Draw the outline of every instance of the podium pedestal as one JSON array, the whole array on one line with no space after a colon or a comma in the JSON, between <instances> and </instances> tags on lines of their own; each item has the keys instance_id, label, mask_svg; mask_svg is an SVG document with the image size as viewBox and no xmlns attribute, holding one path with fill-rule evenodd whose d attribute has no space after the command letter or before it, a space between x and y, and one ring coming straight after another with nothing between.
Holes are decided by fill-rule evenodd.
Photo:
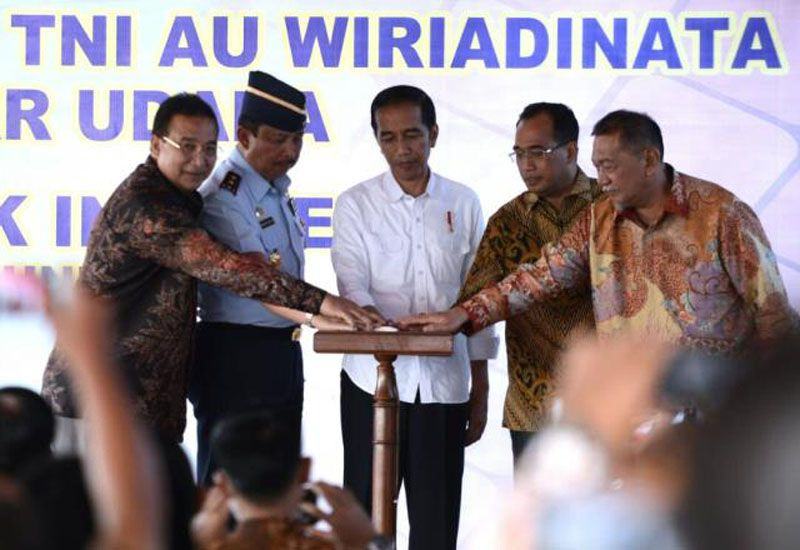
<instances>
[{"instance_id":1,"label":"podium pedestal","mask_svg":"<svg viewBox=\"0 0 800 550\"><path fill-rule=\"evenodd\" d=\"M399 443L398 438L398 395L393 362L399 355L428 356L450 356L453 352L453 335L441 333L401 332L336 332L318 331L314 337L314 351L320 353L371 354L377 361L377 381L374 396L374 418L372 491L373 525L378 533L394 539L396 531L396 506L399 487L398 470Z\"/></svg>"}]
</instances>

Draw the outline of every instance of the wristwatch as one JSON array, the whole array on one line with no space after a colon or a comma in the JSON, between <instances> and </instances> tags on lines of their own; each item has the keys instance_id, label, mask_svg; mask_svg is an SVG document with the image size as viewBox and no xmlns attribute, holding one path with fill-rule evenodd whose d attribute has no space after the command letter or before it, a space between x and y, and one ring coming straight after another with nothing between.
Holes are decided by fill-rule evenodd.
<instances>
[{"instance_id":1,"label":"wristwatch","mask_svg":"<svg viewBox=\"0 0 800 550\"><path fill-rule=\"evenodd\" d=\"M312 328L316 328L314 325L313 320L315 316L314 314L306 312L305 317L303 321L303 324Z\"/></svg>"}]
</instances>

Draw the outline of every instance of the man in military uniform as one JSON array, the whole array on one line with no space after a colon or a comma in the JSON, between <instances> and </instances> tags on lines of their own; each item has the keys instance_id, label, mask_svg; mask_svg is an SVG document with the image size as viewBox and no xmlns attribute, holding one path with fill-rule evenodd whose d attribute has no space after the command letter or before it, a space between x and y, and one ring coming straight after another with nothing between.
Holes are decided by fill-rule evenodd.
<instances>
[{"instance_id":1,"label":"man in military uniform","mask_svg":"<svg viewBox=\"0 0 800 550\"><path fill-rule=\"evenodd\" d=\"M215 170L201 188L205 200L200 224L222 243L240 252L260 253L285 274L302 280L304 264L304 228L293 199L287 193L291 182L286 172L299 160L306 118L304 93L262 71L250 72L238 122L236 148ZM190 392L198 424L198 481L209 484L215 467L209 451L209 436L216 421L229 414L264 409L290 409L301 415L303 398L303 370L298 323L312 323L311 317L297 311L265 308L259 300L242 297L221 287L200 285L200 322L196 358Z\"/></svg>"}]
</instances>

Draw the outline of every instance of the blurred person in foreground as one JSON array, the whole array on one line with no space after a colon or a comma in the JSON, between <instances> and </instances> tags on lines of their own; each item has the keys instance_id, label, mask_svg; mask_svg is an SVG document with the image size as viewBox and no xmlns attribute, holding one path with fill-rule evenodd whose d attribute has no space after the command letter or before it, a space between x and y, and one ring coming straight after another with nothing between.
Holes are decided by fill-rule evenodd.
<instances>
[{"instance_id":1,"label":"blurred person in foreground","mask_svg":"<svg viewBox=\"0 0 800 550\"><path fill-rule=\"evenodd\" d=\"M57 345L68 361L67 373L75 390L77 400L86 420L86 448L84 468L87 478L90 498L96 521L93 548L138 548L155 549L166 548L165 518L170 502L163 499L163 468L153 440L140 419L136 417L122 373L114 361L113 314L110 303L79 287L73 299L66 303L51 302L49 312L56 331Z\"/></svg>"},{"instance_id":2,"label":"blurred person in foreground","mask_svg":"<svg viewBox=\"0 0 800 550\"><path fill-rule=\"evenodd\" d=\"M425 330L454 332L463 329L470 333L518 314L573 288L591 288L596 330L603 337L625 332L648 335L712 354L737 354L750 345L770 342L797 329L797 315L789 305L773 251L754 211L731 193L718 185L683 174L665 162L662 135L657 123L645 114L622 110L610 113L595 124L592 161L598 172L598 181L606 196L591 204L559 240L544 247L539 261L520 266L514 273L446 312L414 316L399 320L402 325L423 325Z\"/></svg>"},{"instance_id":3,"label":"blurred person in foreground","mask_svg":"<svg viewBox=\"0 0 800 550\"><path fill-rule=\"evenodd\" d=\"M35 460L51 456L50 446L54 435L55 426L53 414L48 404L37 394L29 389L18 387L5 387L0 389L0 473L14 474Z\"/></svg>"},{"instance_id":4,"label":"blurred person in foreground","mask_svg":"<svg viewBox=\"0 0 800 550\"><path fill-rule=\"evenodd\" d=\"M800 447L800 340L796 337L776 344L766 353L753 358L753 367L728 397L719 413L709 418L692 464L692 474L687 496L680 513L680 524L688 545L694 550L714 550L726 548L741 550L792 550L800 547L800 466L797 461Z\"/></svg>"},{"instance_id":5,"label":"blurred person in foreground","mask_svg":"<svg viewBox=\"0 0 800 550\"><path fill-rule=\"evenodd\" d=\"M185 425L189 365L195 330L198 280L218 285L245 296L315 314L320 313L338 317L350 324L370 321L370 314L350 303L276 269L262 254L240 254L222 245L199 226L202 200L196 190L211 172L217 157L218 124L213 110L198 95L181 93L164 100L155 115L148 157L119 185L101 210L94 225L80 276L80 284L96 295L112 299L114 307L110 320L115 331L113 357L132 393L131 406L146 423L175 444L181 441ZM80 442L80 412L71 396L66 355L56 346L51 354L44 373L42 393L57 415L56 445L60 451L75 451Z\"/></svg>"},{"instance_id":6,"label":"blurred person in foreground","mask_svg":"<svg viewBox=\"0 0 800 550\"><path fill-rule=\"evenodd\" d=\"M687 480L693 437L691 426L674 426L662 421L644 438L637 434L643 424L666 406L660 394L660 386L674 350L657 341L642 341L629 336L612 340L584 339L569 346L563 360L562 377L559 381L561 414L558 421L542 430L527 449L520 462L517 482L500 525L496 546L506 549L617 550L676 550L684 547L673 522L673 514L683 495Z\"/></svg>"},{"instance_id":7,"label":"blurred person in foreground","mask_svg":"<svg viewBox=\"0 0 800 550\"><path fill-rule=\"evenodd\" d=\"M540 102L527 105L518 117L512 156L527 190L504 205L490 217L476 254L456 303L463 302L490 284L499 282L523 264L534 263L541 255L542 247L560 236L600 192L596 180L587 177L577 163L579 127L573 111L564 104ZM591 297L587 288L580 288L551 300L536 304L524 313L510 318L505 327L509 382L503 410L503 426L509 430L515 464L535 432L545 424L547 405L553 393L557 358L563 348L566 339L573 331L593 328Z\"/></svg>"},{"instance_id":8,"label":"blurred person in foreground","mask_svg":"<svg viewBox=\"0 0 800 550\"><path fill-rule=\"evenodd\" d=\"M193 522L193 533L197 548L226 550L274 548L304 550L323 550L339 548L380 550L391 548L390 542L377 535L368 517L356 500L348 491L323 483L317 483L312 488L328 501L332 509L328 514L304 502L302 511L327 522L333 531L326 534L312 529L300 517L304 486L308 479L311 464L310 459L301 456L299 431L295 425L300 421L291 411L264 411L231 416L220 421L213 430L211 444L213 455L219 468L213 476L214 484L207 494L202 508ZM231 515L236 526L229 530Z\"/></svg>"}]
</instances>

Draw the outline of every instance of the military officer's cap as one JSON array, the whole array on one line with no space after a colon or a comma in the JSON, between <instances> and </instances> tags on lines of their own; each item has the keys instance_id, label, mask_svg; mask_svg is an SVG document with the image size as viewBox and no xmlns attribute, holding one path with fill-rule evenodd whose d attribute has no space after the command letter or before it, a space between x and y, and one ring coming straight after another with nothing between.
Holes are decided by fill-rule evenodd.
<instances>
[{"instance_id":1,"label":"military officer's cap","mask_svg":"<svg viewBox=\"0 0 800 550\"><path fill-rule=\"evenodd\" d=\"M259 71L251 71L249 75L248 84L243 97L240 116L246 117L258 123L266 124L277 129L289 132L295 132L303 130L307 117L305 96L302 92L269 74Z\"/></svg>"}]
</instances>

